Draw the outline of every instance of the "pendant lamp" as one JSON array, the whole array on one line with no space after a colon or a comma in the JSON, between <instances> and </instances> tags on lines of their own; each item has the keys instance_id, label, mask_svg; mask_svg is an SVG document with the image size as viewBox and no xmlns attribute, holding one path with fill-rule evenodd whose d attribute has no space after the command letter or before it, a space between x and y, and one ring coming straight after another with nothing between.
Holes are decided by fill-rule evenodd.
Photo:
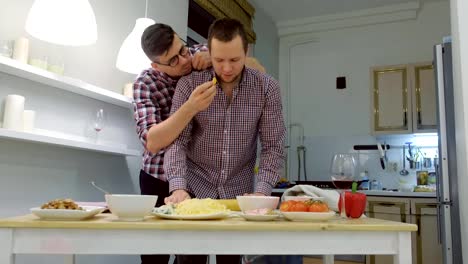
<instances>
[{"instance_id":1,"label":"pendant lamp","mask_svg":"<svg viewBox=\"0 0 468 264\"><path fill-rule=\"evenodd\" d=\"M29 12L26 20L25 29L29 34L38 39L51 43L70 46L76 46L89 45L95 43L97 39L97 27L95 15L91 6L88 0L35 0Z\"/></svg>"},{"instance_id":2,"label":"pendant lamp","mask_svg":"<svg viewBox=\"0 0 468 264\"><path fill-rule=\"evenodd\" d=\"M119 70L130 73L135 74L139 74L143 70L150 67L151 62L148 58L143 51L141 47L141 37L145 29L149 26L154 24L156 22L154 20L147 18L148 0L146 0L145 18L138 18L132 31L127 37L124 41L119 51L117 59L116 66Z\"/></svg>"}]
</instances>

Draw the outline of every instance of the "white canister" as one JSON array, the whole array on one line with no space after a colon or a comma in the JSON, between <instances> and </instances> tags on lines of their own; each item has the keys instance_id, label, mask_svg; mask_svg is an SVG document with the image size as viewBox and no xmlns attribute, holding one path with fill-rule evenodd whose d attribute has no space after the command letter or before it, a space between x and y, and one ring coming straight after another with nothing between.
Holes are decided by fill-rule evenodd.
<instances>
[{"instance_id":1,"label":"white canister","mask_svg":"<svg viewBox=\"0 0 468 264\"><path fill-rule=\"evenodd\" d=\"M29 40L26 38L23 37L16 40L15 41L12 58L26 64L28 63L29 47Z\"/></svg>"},{"instance_id":2,"label":"white canister","mask_svg":"<svg viewBox=\"0 0 468 264\"><path fill-rule=\"evenodd\" d=\"M30 132L33 131L34 127L35 119L35 111L31 110L24 110L23 115L23 130L26 131Z\"/></svg>"},{"instance_id":3,"label":"white canister","mask_svg":"<svg viewBox=\"0 0 468 264\"><path fill-rule=\"evenodd\" d=\"M133 83L129 83L125 84L125 85L123 89L123 95L128 97L132 99L133 99Z\"/></svg>"},{"instance_id":4,"label":"white canister","mask_svg":"<svg viewBox=\"0 0 468 264\"><path fill-rule=\"evenodd\" d=\"M5 108L3 122L3 127L7 129L23 130L23 117L25 98L19 95L7 95L5 103Z\"/></svg>"}]
</instances>

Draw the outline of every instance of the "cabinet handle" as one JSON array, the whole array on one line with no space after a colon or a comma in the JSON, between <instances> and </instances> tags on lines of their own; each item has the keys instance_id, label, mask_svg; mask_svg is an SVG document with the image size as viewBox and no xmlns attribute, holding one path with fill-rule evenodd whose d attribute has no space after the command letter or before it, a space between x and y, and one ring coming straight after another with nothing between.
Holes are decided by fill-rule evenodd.
<instances>
[{"instance_id":1,"label":"cabinet handle","mask_svg":"<svg viewBox=\"0 0 468 264\"><path fill-rule=\"evenodd\" d=\"M436 205L437 209L437 235L439 244L442 245L441 229L442 227L441 218L441 214L443 209L442 206Z\"/></svg>"},{"instance_id":2,"label":"cabinet handle","mask_svg":"<svg viewBox=\"0 0 468 264\"><path fill-rule=\"evenodd\" d=\"M404 126L407 126L407 113L405 110L403 116Z\"/></svg>"},{"instance_id":3,"label":"cabinet handle","mask_svg":"<svg viewBox=\"0 0 468 264\"><path fill-rule=\"evenodd\" d=\"M391 207L398 206L394 203L391 203L381 202L383 203L378 203L375 205L387 207Z\"/></svg>"},{"instance_id":4,"label":"cabinet handle","mask_svg":"<svg viewBox=\"0 0 468 264\"><path fill-rule=\"evenodd\" d=\"M421 113L422 112L418 111L418 125L421 125L422 123Z\"/></svg>"}]
</instances>

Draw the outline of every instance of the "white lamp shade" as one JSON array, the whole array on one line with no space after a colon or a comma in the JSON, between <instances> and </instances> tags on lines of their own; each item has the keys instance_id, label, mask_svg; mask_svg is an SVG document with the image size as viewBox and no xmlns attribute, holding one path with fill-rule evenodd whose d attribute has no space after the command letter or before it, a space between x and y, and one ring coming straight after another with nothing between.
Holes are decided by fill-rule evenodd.
<instances>
[{"instance_id":1,"label":"white lamp shade","mask_svg":"<svg viewBox=\"0 0 468 264\"><path fill-rule=\"evenodd\" d=\"M141 47L141 37L145 29L149 26L154 24L156 22L154 20L147 18L138 18L132 31L127 37L124 41L119 51L117 59L116 66L119 70L130 73L135 74L139 74L143 70L150 67L151 62L148 58L143 51Z\"/></svg>"},{"instance_id":2,"label":"white lamp shade","mask_svg":"<svg viewBox=\"0 0 468 264\"><path fill-rule=\"evenodd\" d=\"M97 38L97 27L95 15L88 0L35 0L29 12L26 22L25 28L27 32L37 39L56 44L74 46L90 45L96 42Z\"/></svg>"}]
</instances>

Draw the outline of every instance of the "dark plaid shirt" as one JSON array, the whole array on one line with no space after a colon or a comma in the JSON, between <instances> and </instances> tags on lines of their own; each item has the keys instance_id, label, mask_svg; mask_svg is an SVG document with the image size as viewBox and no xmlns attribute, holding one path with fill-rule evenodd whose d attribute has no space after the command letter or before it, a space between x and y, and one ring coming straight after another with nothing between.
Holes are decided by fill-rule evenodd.
<instances>
[{"instance_id":1,"label":"dark plaid shirt","mask_svg":"<svg viewBox=\"0 0 468 264\"><path fill-rule=\"evenodd\" d=\"M161 149L158 153L151 153L146 149L147 137L148 132L151 126L160 123L169 117L172 104L172 99L178 79L175 79L162 72L149 68L141 73L137 78L133 85L134 91L133 95L134 115L136 122L136 131L145 149L143 155L142 170L151 175L162 180L166 180L163 167L165 149ZM207 47L203 45L197 45L188 49L191 55L199 51L207 51Z\"/></svg>"},{"instance_id":2,"label":"dark plaid shirt","mask_svg":"<svg viewBox=\"0 0 468 264\"><path fill-rule=\"evenodd\" d=\"M281 177L279 173L284 161L284 153L283 148L285 133L280 92L278 82L268 75L249 68L245 68L240 83L233 90L231 102L218 84L216 96L209 107L196 115L174 143L167 149L164 166L169 183L170 191L181 189L187 190L199 198L234 198L245 193L259 192L270 196L273 187ZM197 72L193 72L179 80L173 99L172 113L178 110L198 85L213 79L214 69ZM261 148L259 171L254 185L254 172L258 137L260 140Z\"/></svg>"}]
</instances>

